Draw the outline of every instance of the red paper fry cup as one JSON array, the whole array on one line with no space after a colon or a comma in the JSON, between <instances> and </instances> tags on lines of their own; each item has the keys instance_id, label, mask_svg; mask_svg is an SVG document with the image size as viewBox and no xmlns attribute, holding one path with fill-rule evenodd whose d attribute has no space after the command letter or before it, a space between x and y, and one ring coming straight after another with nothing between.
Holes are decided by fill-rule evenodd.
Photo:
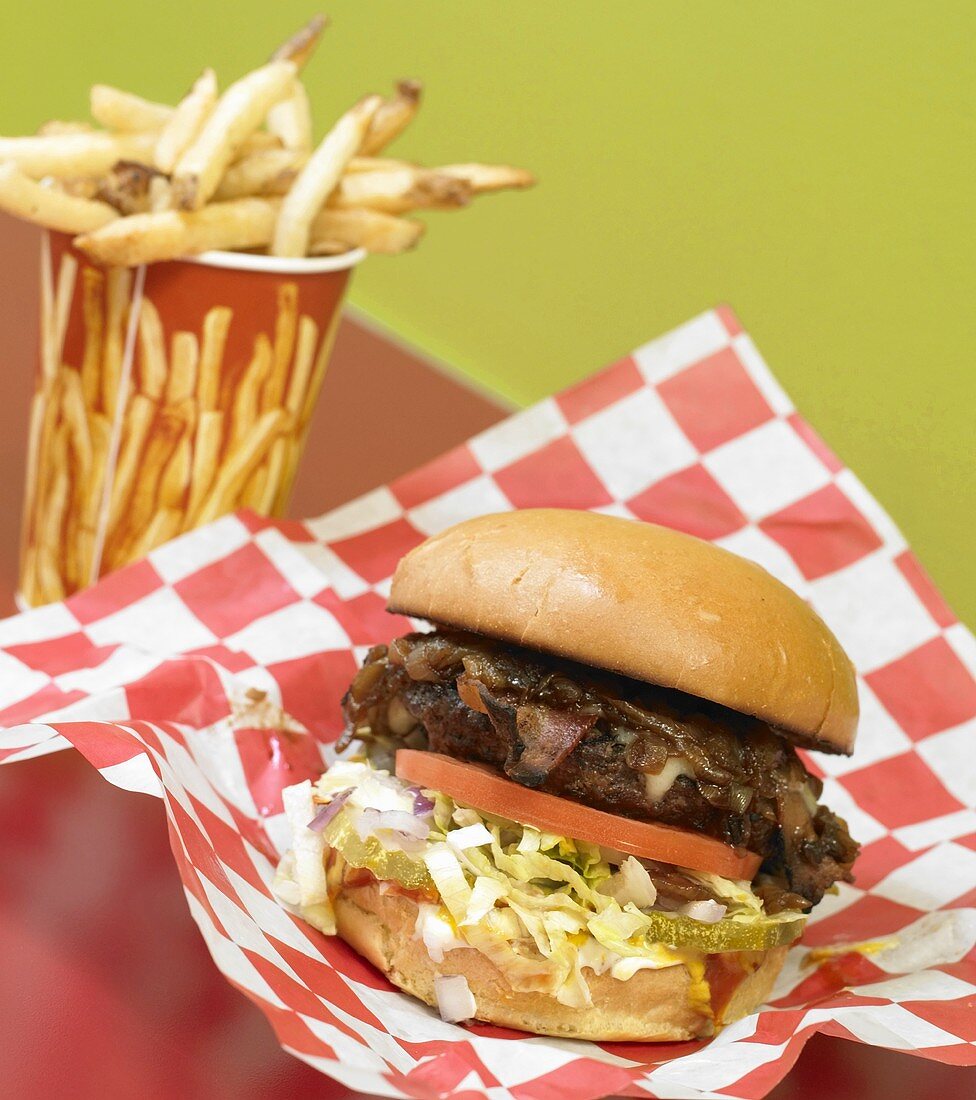
<instances>
[{"instance_id":1,"label":"red paper fry cup","mask_svg":"<svg viewBox=\"0 0 976 1100\"><path fill-rule=\"evenodd\" d=\"M180 533L244 506L269 515L280 515L287 505L311 416L327 365L351 268L365 256L361 250L334 257L292 260L240 253L208 253L195 258L131 268L103 268L91 264L62 233L45 233L42 243L40 367L32 404L20 575L21 602L33 606L66 597Z\"/></svg>"}]
</instances>

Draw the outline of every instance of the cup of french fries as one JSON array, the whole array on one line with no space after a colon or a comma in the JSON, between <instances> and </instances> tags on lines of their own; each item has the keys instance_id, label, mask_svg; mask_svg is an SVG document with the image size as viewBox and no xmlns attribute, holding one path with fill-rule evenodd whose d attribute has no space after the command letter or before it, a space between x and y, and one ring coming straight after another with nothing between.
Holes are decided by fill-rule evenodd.
<instances>
[{"instance_id":1,"label":"cup of french fries","mask_svg":"<svg viewBox=\"0 0 976 1100\"><path fill-rule=\"evenodd\" d=\"M0 138L0 209L41 225L41 354L32 407L21 561L20 596L27 606L58 600L139 557L175 535L243 506L278 516L287 504L352 268L370 253L398 254L415 246L425 229L412 212L460 209L478 194L532 185L532 174L512 166L462 163L430 168L384 155L419 109L421 86L401 79L390 97L369 94L350 107L315 145L309 101L301 76L328 22L319 15L279 47L268 62L220 91L213 70L205 70L174 107L104 85L92 86L89 122L49 121L34 136Z\"/></svg>"}]
</instances>

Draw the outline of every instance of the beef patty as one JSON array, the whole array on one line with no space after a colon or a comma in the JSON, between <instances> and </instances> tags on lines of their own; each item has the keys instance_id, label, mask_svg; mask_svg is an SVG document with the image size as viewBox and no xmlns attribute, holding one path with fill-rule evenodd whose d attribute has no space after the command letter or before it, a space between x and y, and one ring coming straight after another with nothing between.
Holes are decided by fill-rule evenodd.
<instances>
[{"instance_id":1,"label":"beef patty","mask_svg":"<svg viewBox=\"0 0 976 1100\"><path fill-rule=\"evenodd\" d=\"M770 910L810 908L836 880L848 880L857 849L843 821L817 802L823 785L808 772L785 734L758 720L694 697L466 633L439 629L431 634L411 634L371 650L342 703L349 724L346 737L365 741L381 752L409 743L458 758L494 765L516 782L624 816L667 823L698 831L760 854L765 859L755 885Z\"/></svg>"}]
</instances>

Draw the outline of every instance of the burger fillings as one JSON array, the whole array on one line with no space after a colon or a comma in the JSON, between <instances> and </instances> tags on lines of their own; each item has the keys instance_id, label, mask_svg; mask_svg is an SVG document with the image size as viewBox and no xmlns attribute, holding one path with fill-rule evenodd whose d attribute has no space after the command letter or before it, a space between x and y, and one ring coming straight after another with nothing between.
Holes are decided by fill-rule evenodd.
<instances>
[{"instance_id":1,"label":"burger fillings","mask_svg":"<svg viewBox=\"0 0 976 1100\"><path fill-rule=\"evenodd\" d=\"M532 511L469 521L421 546L400 564L390 601L399 610L444 625L372 649L344 701L348 741L361 750L354 760L334 764L319 781L286 791L295 844L280 865L276 890L325 932L337 931L401 985L454 1018L465 1004L480 1018L540 1032L595 1038L681 1039L707 1033L763 1000L808 909L838 880L848 880L857 848L843 821L817 803L821 783L804 768L793 742L849 752L857 719L851 667L831 634L803 603L757 567L704 543L660 528L584 513ZM610 822L621 852L592 822ZM473 983L466 998L444 974ZM738 858L734 877L716 872Z\"/></svg>"}]
</instances>

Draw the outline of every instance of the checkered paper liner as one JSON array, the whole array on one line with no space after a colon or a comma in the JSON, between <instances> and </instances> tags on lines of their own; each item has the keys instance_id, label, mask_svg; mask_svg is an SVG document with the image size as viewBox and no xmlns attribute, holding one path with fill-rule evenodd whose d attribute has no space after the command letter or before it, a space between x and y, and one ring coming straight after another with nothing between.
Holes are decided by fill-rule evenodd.
<instances>
[{"instance_id":1,"label":"checkered paper liner","mask_svg":"<svg viewBox=\"0 0 976 1100\"><path fill-rule=\"evenodd\" d=\"M188 534L72 599L0 622L0 759L10 762L73 745L117 786L162 796L188 904L224 976L262 1008L286 1049L354 1090L408 1097L586 1098L606 1095L760 1097L781 1079L816 1030L955 1064L976 1065L976 640L948 609L887 515L797 414L730 310L708 312L563 393L522 412L412 473L314 521L274 523L244 512ZM475 513L544 505L592 509L679 527L756 560L810 601L836 632L859 668L863 719L855 756L809 758L825 785L824 801L844 816L864 846L854 885L823 901L789 960L769 1005L704 1044L596 1044L526 1036L491 1026L456 1027L398 991L339 940L323 937L273 901L269 886L277 856L287 843L279 790L316 772L341 728L339 700L366 648L410 628L383 610L390 576L399 557L426 536ZM258 687L314 736L282 732L244 694ZM887 947L876 955L845 951L842 945L881 938ZM807 949L832 947L815 966Z\"/></svg>"}]
</instances>

